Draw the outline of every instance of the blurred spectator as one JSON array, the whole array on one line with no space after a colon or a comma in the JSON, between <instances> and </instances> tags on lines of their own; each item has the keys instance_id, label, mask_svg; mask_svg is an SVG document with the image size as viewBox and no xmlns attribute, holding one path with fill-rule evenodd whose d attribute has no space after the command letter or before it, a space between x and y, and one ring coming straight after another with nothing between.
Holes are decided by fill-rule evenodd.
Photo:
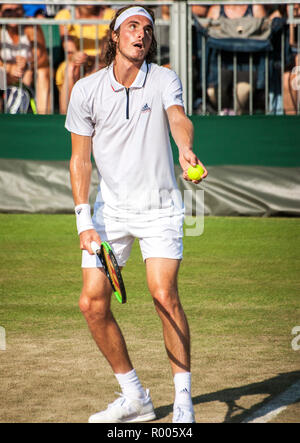
<instances>
[{"instance_id":1,"label":"blurred spectator","mask_svg":"<svg viewBox=\"0 0 300 443\"><path fill-rule=\"evenodd\" d=\"M103 54L101 46L97 49L97 41L99 42L106 38L109 28L109 24L105 25L98 25L90 24L92 25L69 24L69 25L60 25L60 33L62 40L65 34L75 37L78 41L78 47L86 54L90 57L96 57L97 55L101 58ZM113 18L115 11L109 7L103 5L95 6L84 6L75 6L75 19L108 20L109 22ZM60 20L71 20L71 13L69 9L62 9L56 14L55 19Z\"/></svg>"},{"instance_id":2,"label":"blurred spectator","mask_svg":"<svg viewBox=\"0 0 300 443\"><path fill-rule=\"evenodd\" d=\"M298 34L298 26L294 24L290 24L290 43L292 47L297 47L299 35ZM300 16L300 3L297 3L293 5L293 17L295 18L299 18ZM288 7L290 6L286 6L287 8L287 16L288 14Z\"/></svg>"},{"instance_id":3,"label":"blurred spectator","mask_svg":"<svg viewBox=\"0 0 300 443\"><path fill-rule=\"evenodd\" d=\"M192 62L193 68L192 72L193 77L192 79L194 95L197 98L194 102L194 108L197 109L202 100L200 99L201 93L201 67L199 62L201 58L201 53L195 49L192 52ZM192 13L195 18L203 19L207 17L208 9L209 11L209 6L201 5L198 6L194 5L192 7ZM193 49L197 46L197 30L193 21L192 32Z\"/></svg>"},{"instance_id":4,"label":"blurred spectator","mask_svg":"<svg viewBox=\"0 0 300 443\"><path fill-rule=\"evenodd\" d=\"M89 25L71 24L60 26L60 33L67 58L68 61L61 65L56 76L56 83L59 90L59 107L61 113L66 113L69 99L72 89L75 83L80 77L88 75L105 66L104 57L109 27L109 24L105 25L97 25L93 24ZM89 6L75 6L75 19L86 19L97 20L99 19L111 21L115 13L113 9L103 5ZM61 9L55 17L58 20L71 20L71 12L67 9Z\"/></svg>"},{"instance_id":5,"label":"blurred spectator","mask_svg":"<svg viewBox=\"0 0 300 443\"><path fill-rule=\"evenodd\" d=\"M160 57L161 57L160 61L160 65L170 68L170 44L169 37L170 39L169 25L163 26L157 26L156 34L159 45ZM152 6L153 11L154 9L156 19L161 19L167 21L171 21L170 11L170 7L166 5L161 5L159 6ZM207 12L209 7L207 6L192 6L192 13L200 17L206 17Z\"/></svg>"},{"instance_id":6,"label":"blurred spectator","mask_svg":"<svg viewBox=\"0 0 300 443\"><path fill-rule=\"evenodd\" d=\"M41 4L23 4L24 14L25 17L33 17L37 18L50 17L54 17L56 13L58 13L59 10L63 8L63 6L55 4L47 4L43 3ZM54 3L56 3L55 0Z\"/></svg>"},{"instance_id":7,"label":"blurred spectator","mask_svg":"<svg viewBox=\"0 0 300 443\"><path fill-rule=\"evenodd\" d=\"M298 25L289 24L289 30L285 29L284 38L284 64L283 87L283 95L281 91L282 85L281 79L282 61L281 35L280 38L280 43L273 46L273 56L277 51L277 68L280 73L280 84L277 86L280 92L281 104L281 113L283 112L288 115L293 115L297 113L300 98L299 94L300 84L300 72L298 48ZM289 5L284 4L270 5L266 6L269 19L287 19L288 17L289 7L292 6L293 16L295 18L300 18L300 4Z\"/></svg>"},{"instance_id":8,"label":"blurred spectator","mask_svg":"<svg viewBox=\"0 0 300 443\"><path fill-rule=\"evenodd\" d=\"M277 4L266 4L268 5L264 5L265 11L266 9L266 14L269 19L279 18L283 17L285 13L286 6L284 3L283 5Z\"/></svg>"},{"instance_id":9,"label":"blurred spectator","mask_svg":"<svg viewBox=\"0 0 300 443\"><path fill-rule=\"evenodd\" d=\"M156 61L161 65L170 68L170 46L169 37L170 39L169 25L165 25L157 26L156 29L156 36L159 46L158 50L158 54L161 58ZM152 7L155 13L156 20L161 19L166 21L170 21L170 7L165 5L157 6Z\"/></svg>"},{"instance_id":10,"label":"blurred spectator","mask_svg":"<svg viewBox=\"0 0 300 443\"><path fill-rule=\"evenodd\" d=\"M74 83L74 78L72 78L74 75L74 55L78 52L77 41L74 37L70 36L66 36L63 41L63 47L66 55L66 59L60 64L56 72L56 85L58 89L59 93L59 110L61 114L66 114L71 89ZM68 80L66 78L66 74L69 75ZM71 83L69 88L68 81Z\"/></svg>"},{"instance_id":11,"label":"blurred spectator","mask_svg":"<svg viewBox=\"0 0 300 443\"><path fill-rule=\"evenodd\" d=\"M37 112L41 114L49 113L50 97L49 65L43 32L39 26L36 27L36 33L33 26L29 25L22 26L17 24L9 24L1 27L0 42L0 65L6 69L6 82L8 87L19 88L22 94L22 88L30 90L36 87L35 93ZM2 17L13 18L22 18L24 13L22 5L18 4L2 4L0 7L0 13ZM37 41L35 46L34 42L35 33ZM34 62L35 57L37 61L37 67ZM36 55L34 52L36 46Z\"/></svg>"},{"instance_id":12,"label":"blurred spectator","mask_svg":"<svg viewBox=\"0 0 300 443\"><path fill-rule=\"evenodd\" d=\"M43 4L25 4L23 5L24 15L26 17L34 17L38 18L45 17L47 14L47 10L45 5Z\"/></svg>"},{"instance_id":13,"label":"blurred spectator","mask_svg":"<svg viewBox=\"0 0 300 443\"><path fill-rule=\"evenodd\" d=\"M215 20L219 19L219 17L224 17L230 19L238 19L244 17L252 17L261 18L266 16L266 12L264 6L260 5L212 5L209 9L206 17ZM237 113L241 114L247 110L249 101L250 90L249 75L249 70L241 70L237 69L237 83L236 87L237 105ZM232 108L233 86L233 71L222 67L221 72L222 93L221 91L222 103L222 114L233 114L234 112ZM212 105L217 109L217 86L208 85L207 94ZM254 85L256 79L254 74Z\"/></svg>"},{"instance_id":14,"label":"blurred spectator","mask_svg":"<svg viewBox=\"0 0 300 443\"><path fill-rule=\"evenodd\" d=\"M203 18L207 17L208 9L209 11L209 6L203 5L198 5L200 6L193 5L192 8L192 12L195 16Z\"/></svg>"},{"instance_id":15,"label":"blurred spectator","mask_svg":"<svg viewBox=\"0 0 300 443\"><path fill-rule=\"evenodd\" d=\"M78 40L72 36L64 36L63 45L67 59L60 64L56 73L56 83L59 93L59 107L60 113L64 114L66 113L69 100L73 86L80 77L89 75L96 70L94 61L86 54L83 52L78 51ZM81 72L82 68L84 72Z\"/></svg>"},{"instance_id":16,"label":"blurred spectator","mask_svg":"<svg viewBox=\"0 0 300 443\"><path fill-rule=\"evenodd\" d=\"M298 110L299 103L300 97L300 56L298 52L299 38L298 32L299 28L299 25L290 24L289 31L289 42L293 56L292 59L292 63L288 66L284 75L284 110L285 114L292 115L297 114ZM293 5L293 14L294 18L300 18L300 4L298 3ZM286 17L288 14L288 6L286 6Z\"/></svg>"},{"instance_id":17,"label":"blurred spectator","mask_svg":"<svg viewBox=\"0 0 300 443\"><path fill-rule=\"evenodd\" d=\"M214 5L209 8L207 15L208 18L217 19L221 16L224 16L231 19L239 18L245 16L250 15L254 17L261 18L266 16L266 11L264 5L234 5Z\"/></svg>"}]
</instances>

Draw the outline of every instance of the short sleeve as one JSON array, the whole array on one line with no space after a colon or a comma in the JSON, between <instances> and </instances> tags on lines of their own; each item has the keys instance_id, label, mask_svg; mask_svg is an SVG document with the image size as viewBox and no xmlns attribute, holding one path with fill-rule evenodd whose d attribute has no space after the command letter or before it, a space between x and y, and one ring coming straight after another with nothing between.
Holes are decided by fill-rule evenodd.
<instances>
[{"instance_id":1,"label":"short sleeve","mask_svg":"<svg viewBox=\"0 0 300 443\"><path fill-rule=\"evenodd\" d=\"M171 106L176 105L184 107L183 98L182 84L177 74L173 71L168 69L167 71L168 73L166 77L166 81L164 81L162 96L163 96L163 101L164 109L167 110Z\"/></svg>"},{"instance_id":2,"label":"short sleeve","mask_svg":"<svg viewBox=\"0 0 300 443\"><path fill-rule=\"evenodd\" d=\"M80 81L74 85L72 91L70 101L68 107L65 125L66 129L71 132L80 135L87 136L91 136L94 131L94 125L91 117L91 113L89 108L83 91L80 86Z\"/></svg>"}]
</instances>

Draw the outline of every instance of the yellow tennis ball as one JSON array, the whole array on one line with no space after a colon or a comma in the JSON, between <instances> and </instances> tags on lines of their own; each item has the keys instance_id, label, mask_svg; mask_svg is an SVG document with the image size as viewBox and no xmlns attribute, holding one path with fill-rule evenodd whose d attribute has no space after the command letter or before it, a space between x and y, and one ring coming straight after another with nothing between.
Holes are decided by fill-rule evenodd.
<instances>
[{"instance_id":1,"label":"yellow tennis ball","mask_svg":"<svg viewBox=\"0 0 300 443\"><path fill-rule=\"evenodd\" d=\"M204 174L204 170L198 163L195 168L191 166L188 170L188 177L192 180L200 180L203 174Z\"/></svg>"}]
</instances>

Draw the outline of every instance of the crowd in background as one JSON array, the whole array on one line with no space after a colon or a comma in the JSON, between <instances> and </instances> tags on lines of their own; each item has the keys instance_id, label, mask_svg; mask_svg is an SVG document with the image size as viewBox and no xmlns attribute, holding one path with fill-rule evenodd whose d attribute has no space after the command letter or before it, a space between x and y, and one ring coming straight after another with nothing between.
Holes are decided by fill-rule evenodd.
<instances>
[{"instance_id":1,"label":"crowd in background","mask_svg":"<svg viewBox=\"0 0 300 443\"><path fill-rule=\"evenodd\" d=\"M30 112L46 114L51 112L50 100L51 90L54 91L54 112L66 113L72 87L80 77L89 75L105 66L104 57L108 34L108 25L84 25L74 24L51 26L53 25L25 26L10 23L0 27L0 83L4 84L0 106L2 112ZM242 17L267 18L271 20L287 17L288 5L234 5L191 6L194 20L208 19L217 20L222 17L232 20ZM292 114L297 113L297 90L293 87L295 74L294 66L299 66L297 26L289 26L287 46L290 51L290 57L285 61L283 82L284 88L283 113ZM0 4L0 14L2 18L36 17L40 19L52 17L58 20L70 20L72 16L70 6L23 5L19 4ZM195 112L201 111L203 93L207 99L207 108L210 113L218 113L218 85L210 79L209 72L206 81L206 91L201 90L199 51L197 52L197 40L193 37L193 82L195 105ZM85 5L75 6L75 19L88 20L100 19L110 21L118 7L103 5L100 0L98 5L91 6ZM250 86L249 70L238 69L236 80L237 110L233 111L240 114L247 112L249 105ZM232 97L233 79L232 69L225 66L222 70L222 112L233 113ZM160 54L160 64L170 68L169 45L169 26L160 26L159 30ZM162 5L153 7L156 17L166 21L170 19L170 7ZM294 17L300 17L300 4L294 4ZM53 78L53 87L49 84ZM197 34L197 26L193 32ZM254 75L254 85L257 80ZM50 65L53 70L50 74Z\"/></svg>"},{"instance_id":2,"label":"crowd in background","mask_svg":"<svg viewBox=\"0 0 300 443\"><path fill-rule=\"evenodd\" d=\"M217 44L214 38L204 56L207 65L206 76L206 90L201 92L201 66L195 55L194 64L194 89L197 98L206 93L208 113L216 113L219 107L219 100L222 104L221 115L229 115L249 113L250 92L252 92L251 98L254 111L291 114L296 114L299 107L299 87L299 74L295 68L299 63L298 25L287 24L288 12L288 5L284 4L260 5L223 5L213 5L201 11L201 18L207 18L210 22L218 21L212 36L219 35L221 43ZM293 4L293 17L300 18L300 4ZM221 74L218 76L217 53L221 54ZM236 55L235 92L233 91L234 81L234 54ZM199 39L196 38L195 52L199 51ZM236 95L236 109L233 109L234 94ZM202 100L198 99L201 113L202 107ZM231 28L228 24L229 21L236 23ZM267 57L269 64L267 68L265 62ZM252 54L252 66L249 58ZM267 72L268 80L267 84L265 72ZM221 91L217 91L221 82ZM250 70L252 75L252 83L250 79ZM268 105L266 110L266 93ZM194 112L198 112L195 106Z\"/></svg>"}]
</instances>

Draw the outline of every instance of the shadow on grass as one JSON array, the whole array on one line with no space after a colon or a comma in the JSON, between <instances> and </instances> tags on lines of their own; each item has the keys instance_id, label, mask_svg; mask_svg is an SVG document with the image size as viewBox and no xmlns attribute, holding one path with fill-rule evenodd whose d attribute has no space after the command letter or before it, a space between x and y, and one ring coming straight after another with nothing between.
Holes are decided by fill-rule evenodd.
<instances>
[{"instance_id":1,"label":"shadow on grass","mask_svg":"<svg viewBox=\"0 0 300 443\"><path fill-rule=\"evenodd\" d=\"M281 373L277 376L263 381L262 382L252 383L241 387L229 388L206 394L195 396L193 398L193 404L195 405L213 402L220 402L227 405L227 411L224 418L224 423L238 423L242 422L255 412L287 389L294 383L300 380L300 371L293 371L295 372ZM240 398L259 394L268 395L264 400L253 405L248 410L236 404ZM155 409L158 420L172 413L173 408L173 404L169 404ZM300 402L300 398L295 403Z\"/></svg>"}]
</instances>

